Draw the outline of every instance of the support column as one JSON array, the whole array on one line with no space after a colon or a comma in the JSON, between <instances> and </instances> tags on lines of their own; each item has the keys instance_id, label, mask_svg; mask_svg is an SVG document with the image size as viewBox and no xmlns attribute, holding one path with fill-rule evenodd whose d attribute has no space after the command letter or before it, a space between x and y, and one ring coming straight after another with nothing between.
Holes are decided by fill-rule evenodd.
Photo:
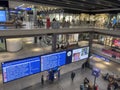
<instances>
[{"instance_id":1,"label":"support column","mask_svg":"<svg viewBox=\"0 0 120 90\"><path fill-rule=\"evenodd\" d=\"M37 43L37 37L34 37L34 43Z\"/></svg>"},{"instance_id":2,"label":"support column","mask_svg":"<svg viewBox=\"0 0 120 90\"><path fill-rule=\"evenodd\" d=\"M52 34L52 51L55 52L56 50L56 46L57 38L56 40L57 36L56 34Z\"/></svg>"},{"instance_id":3,"label":"support column","mask_svg":"<svg viewBox=\"0 0 120 90\"><path fill-rule=\"evenodd\" d=\"M7 47L6 38L1 38L5 40L5 51L7 51Z\"/></svg>"},{"instance_id":4,"label":"support column","mask_svg":"<svg viewBox=\"0 0 120 90\"><path fill-rule=\"evenodd\" d=\"M90 32L89 35L89 53L88 60L90 58L91 54L92 47L93 41L94 32Z\"/></svg>"},{"instance_id":5,"label":"support column","mask_svg":"<svg viewBox=\"0 0 120 90\"><path fill-rule=\"evenodd\" d=\"M67 47L66 45L67 49L69 46L69 40L68 42L69 38L69 34L66 34L66 43Z\"/></svg>"},{"instance_id":6,"label":"support column","mask_svg":"<svg viewBox=\"0 0 120 90\"><path fill-rule=\"evenodd\" d=\"M37 23L37 12L36 7L34 7L33 13L33 17L34 27Z\"/></svg>"}]
</instances>

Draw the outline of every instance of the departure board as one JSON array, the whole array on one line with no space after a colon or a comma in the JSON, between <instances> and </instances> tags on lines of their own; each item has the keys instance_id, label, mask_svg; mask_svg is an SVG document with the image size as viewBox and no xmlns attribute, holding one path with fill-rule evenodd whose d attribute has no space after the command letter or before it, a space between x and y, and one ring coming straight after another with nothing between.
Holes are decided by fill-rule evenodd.
<instances>
[{"instance_id":1,"label":"departure board","mask_svg":"<svg viewBox=\"0 0 120 90\"><path fill-rule=\"evenodd\" d=\"M66 51L62 51L64 52L59 52L51 54L41 56L41 71L49 70L50 69L64 65L65 65L66 61Z\"/></svg>"},{"instance_id":2,"label":"departure board","mask_svg":"<svg viewBox=\"0 0 120 90\"><path fill-rule=\"evenodd\" d=\"M19 60L12 61L10 62L6 62L2 63L3 78L3 82L8 82L16 79L30 75L37 73L41 72L40 71L40 57L30 57L32 58L28 58Z\"/></svg>"}]
</instances>

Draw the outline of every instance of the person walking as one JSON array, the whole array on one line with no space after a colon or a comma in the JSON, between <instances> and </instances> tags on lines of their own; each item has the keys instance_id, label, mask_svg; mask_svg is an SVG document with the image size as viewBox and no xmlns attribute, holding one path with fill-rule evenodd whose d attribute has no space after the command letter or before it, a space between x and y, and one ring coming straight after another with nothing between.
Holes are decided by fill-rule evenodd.
<instances>
[{"instance_id":1,"label":"person walking","mask_svg":"<svg viewBox=\"0 0 120 90\"><path fill-rule=\"evenodd\" d=\"M42 75L41 78L41 84L44 85L44 75Z\"/></svg>"},{"instance_id":2,"label":"person walking","mask_svg":"<svg viewBox=\"0 0 120 90\"><path fill-rule=\"evenodd\" d=\"M59 21L57 21L54 17L53 20L51 24L52 29L59 29L60 28L60 24Z\"/></svg>"},{"instance_id":3,"label":"person walking","mask_svg":"<svg viewBox=\"0 0 120 90\"><path fill-rule=\"evenodd\" d=\"M87 77L85 77L84 80L84 87L89 90L89 89L92 90L90 88L89 81Z\"/></svg>"},{"instance_id":4,"label":"person walking","mask_svg":"<svg viewBox=\"0 0 120 90\"><path fill-rule=\"evenodd\" d=\"M90 83L89 82L89 81L87 77L85 77L84 81L84 85L88 84L87 85Z\"/></svg>"},{"instance_id":5,"label":"person walking","mask_svg":"<svg viewBox=\"0 0 120 90\"><path fill-rule=\"evenodd\" d=\"M107 90L112 90L111 87L111 83L109 83L107 87Z\"/></svg>"},{"instance_id":6,"label":"person walking","mask_svg":"<svg viewBox=\"0 0 120 90\"><path fill-rule=\"evenodd\" d=\"M42 28L41 27L43 26L43 22L41 17L39 17L38 20L38 27Z\"/></svg>"},{"instance_id":7,"label":"person walking","mask_svg":"<svg viewBox=\"0 0 120 90\"><path fill-rule=\"evenodd\" d=\"M115 29L117 22L117 21L116 17L113 17L112 25L113 29Z\"/></svg>"},{"instance_id":8,"label":"person walking","mask_svg":"<svg viewBox=\"0 0 120 90\"><path fill-rule=\"evenodd\" d=\"M18 17L16 16L14 20L15 23L15 27L18 28Z\"/></svg>"},{"instance_id":9,"label":"person walking","mask_svg":"<svg viewBox=\"0 0 120 90\"><path fill-rule=\"evenodd\" d=\"M50 19L51 18L47 17L47 22L46 20L47 25L46 26L48 30L50 27L51 22L50 24Z\"/></svg>"},{"instance_id":10,"label":"person walking","mask_svg":"<svg viewBox=\"0 0 120 90\"><path fill-rule=\"evenodd\" d=\"M75 77L75 73L73 71L71 74L71 77L72 83Z\"/></svg>"},{"instance_id":11,"label":"person walking","mask_svg":"<svg viewBox=\"0 0 120 90\"><path fill-rule=\"evenodd\" d=\"M114 85L114 90L117 90L119 86L116 80L113 85Z\"/></svg>"}]
</instances>

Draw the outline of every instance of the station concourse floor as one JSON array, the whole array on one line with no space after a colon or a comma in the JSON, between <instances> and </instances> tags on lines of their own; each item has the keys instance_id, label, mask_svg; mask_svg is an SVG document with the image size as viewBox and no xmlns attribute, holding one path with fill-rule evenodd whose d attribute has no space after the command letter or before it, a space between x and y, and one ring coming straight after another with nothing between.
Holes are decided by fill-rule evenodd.
<instances>
[{"instance_id":1,"label":"station concourse floor","mask_svg":"<svg viewBox=\"0 0 120 90\"><path fill-rule=\"evenodd\" d=\"M83 70L82 70L79 68L73 71L76 73L74 81L72 82L70 77L71 73L71 71L62 75L60 79L61 80L57 80L52 83L47 82L46 81L44 85L41 85L41 83L39 83L35 85L28 87L22 90L80 90L80 84L84 83L83 82L83 80L86 76L89 79L91 84L93 84L94 80L94 75L93 77L91 73L93 72L91 70L87 68ZM109 72L111 74L119 75L120 77L120 64L112 62L106 62L98 58L94 57L93 57L91 61L92 65L93 65L101 70L101 73L105 73ZM107 90L107 88L108 82L104 80L103 80L101 76L99 76L96 81L96 84L99 85L99 90ZM78 65L77 62L76 64ZM70 68L72 68L71 66ZM120 90L119 88L118 90Z\"/></svg>"}]
</instances>

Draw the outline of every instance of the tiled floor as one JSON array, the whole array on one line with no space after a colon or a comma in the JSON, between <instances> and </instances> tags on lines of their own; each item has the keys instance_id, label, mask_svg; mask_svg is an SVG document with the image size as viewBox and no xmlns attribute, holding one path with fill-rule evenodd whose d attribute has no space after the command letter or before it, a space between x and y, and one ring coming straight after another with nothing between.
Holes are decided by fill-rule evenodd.
<instances>
[{"instance_id":1,"label":"tiled floor","mask_svg":"<svg viewBox=\"0 0 120 90\"><path fill-rule=\"evenodd\" d=\"M42 85L39 83L38 84L24 89L25 90L79 90L80 84L84 83L83 82L84 77L88 77L92 84L93 84L94 80L94 78L91 74L91 70L89 69L84 70L86 71L81 71L81 69L77 69L76 71L75 67L78 67L80 63L75 63L75 64L70 66L69 68L69 66L65 68L68 71L70 71L75 69L76 76L74 81L72 84L70 77L71 72L69 72L65 74L62 75L60 80L59 81L55 81L55 82L51 84L47 82L46 82L44 86L40 86ZM11 53L7 52L0 54L0 58L1 58L0 62L10 60L8 59L14 60L15 58L19 58L35 55L39 55L41 50L41 53L41 54L46 52L45 51L51 52L51 48L49 46L48 48L46 47L42 49L41 49L39 45L34 46L32 45L28 45L28 47L24 48L23 49L23 50L16 53ZM100 68L102 73L108 72L112 74L114 73L115 74L120 75L120 65L116 63L112 62L108 63L101 60L97 58L93 58L92 64L99 68ZM106 89L108 82L104 81L100 76L98 79L97 77L97 83L99 86L99 90L106 90ZM34 49L37 50L34 48L40 49L40 51L34 51ZM2 79L0 74L0 83L2 83ZM104 48L100 46L99 49Z\"/></svg>"},{"instance_id":2,"label":"tiled floor","mask_svg":"<svg viewBox=\"0 0 120 90\"><path fill-rule=\"evenodd\" d=\"M67 74L62 75L60 80L53 82L55 83L50 83L46 82L45 85L42 86L39 82L38 84L24 89L25 90L80 90L80 84L84 83L83 82L83 80L85 77L89 77L88 78L93 85L94 80L94 76L91 75L91 71L90 69L86 69L81 71L81 69L77 69L73 71L76 73L76 78L75 76L74 82L71 82L71 80L70 76L71 72L65 73ZM93 65L96 67L100 68L102 73L107 73L105 72L113 73L119 75L120 75L120 65L116 63L112 62L106 63L108 62L102 61L102 60L95 57L94 57L92 61ZM98 78L97 79L96 84L99 85L99 90L107 90L107 86L108 82L103 80L101 77L101 76Z\"/></svg>"}]
</instances>

